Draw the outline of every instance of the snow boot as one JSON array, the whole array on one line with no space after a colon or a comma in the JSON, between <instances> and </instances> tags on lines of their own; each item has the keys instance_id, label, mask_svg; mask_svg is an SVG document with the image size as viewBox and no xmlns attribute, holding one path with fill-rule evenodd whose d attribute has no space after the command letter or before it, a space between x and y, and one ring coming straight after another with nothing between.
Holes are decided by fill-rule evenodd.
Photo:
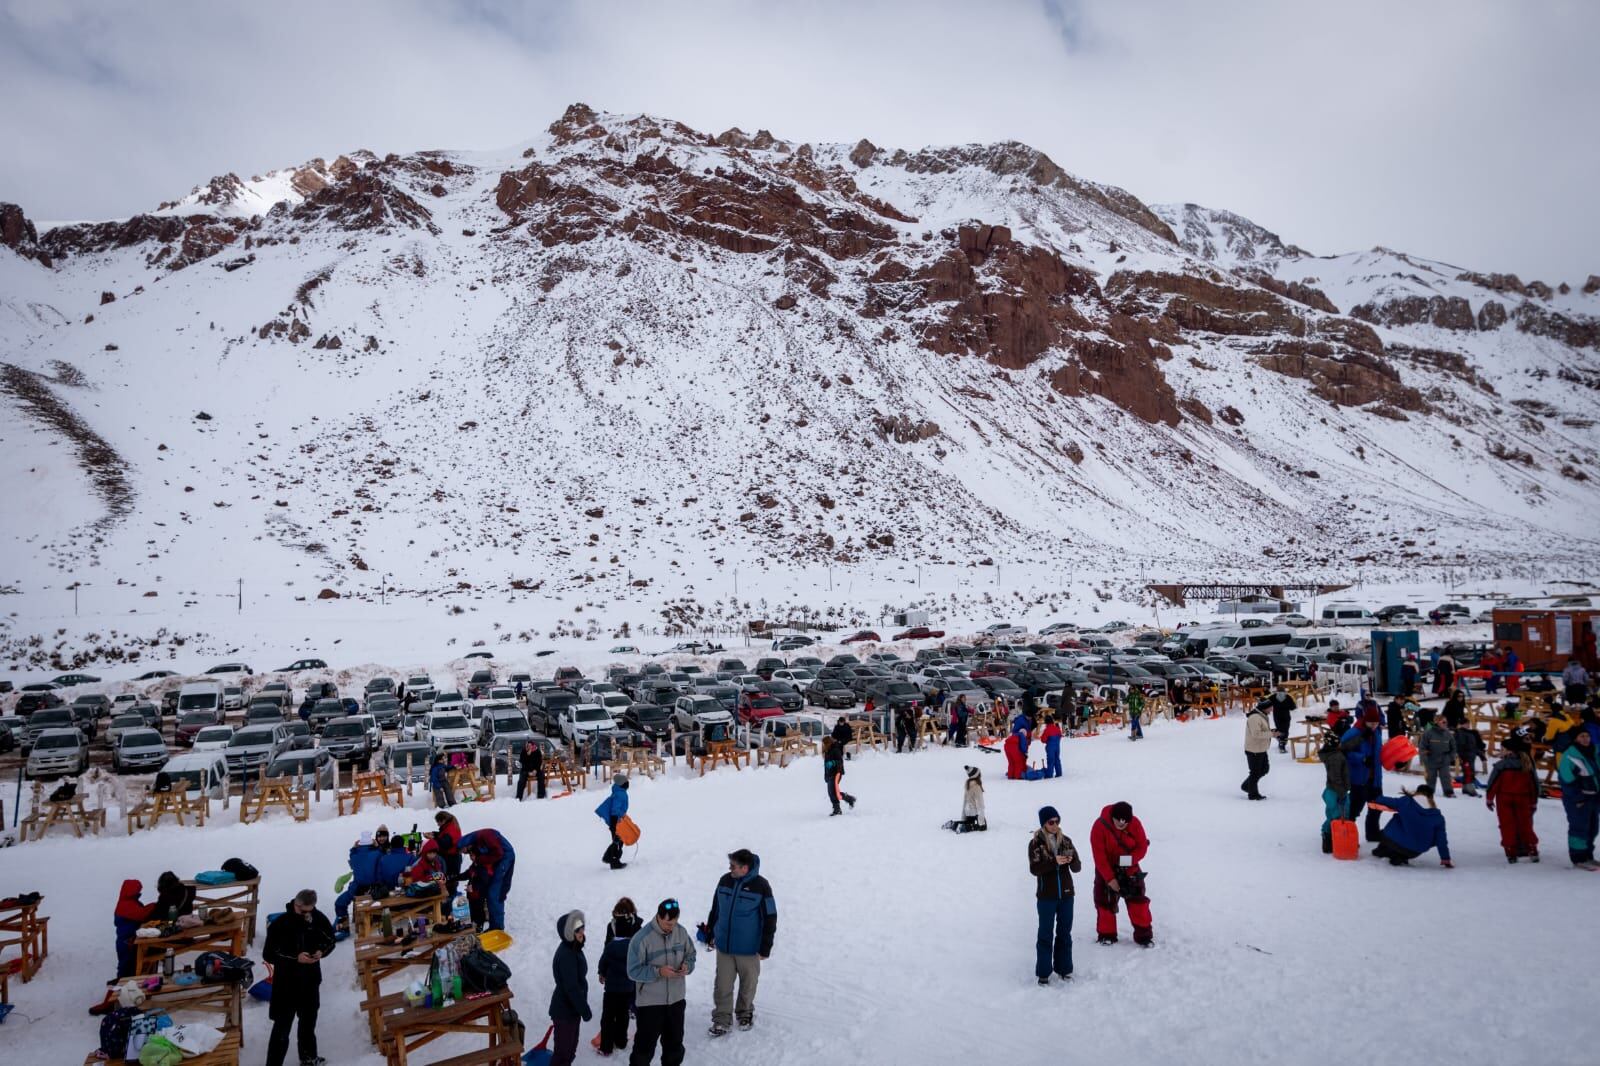
<instances>
[{"instance_id":1,"label":"snow boot","mask_svg":"<svg viewBox=\"0 0 1600 1066\"><path fill-rule=\"evenodd\" d=\"M853 810L857 801L853 795L848 794L844 794L843 798L850 808Z\"/></svg>"},{"instance_id":2,"label":"snow boot","mask_svg":"<svg viewBox=\"0 0 1600 1066\"><path fill-rule=\"evenodd\" d=\"M1540 855L1537 849L1535 849L1530 852L1529 858L1532 863L1540 863Z\"/></svg>"},{"instance_id":3,"label":"snow boot","mask_svg":"<svg viewBox=\"0 0 1600 1066\"><path fill-rule=\"evenodd\" d=\"M1118 941L1117 933L1099 934L1097 937L1097 944L1102 945L1115 945Z\"/></svg>"},{"instance_id":4,"label":"snow boot","mask_svg":"<svg viewBox=\"0 0 1600 1066\"><path fill-rule=\"evenodd\" d=\"M615 860L608 864L610 869L615 870L619 870L625 868L628 864L620 860Z\"/></svg>"},{"instance_id":5,"label":"snow boot","mask_svg":"<svg viewBox=\"0 0 1600 1066\"><path fill-rule=\"evenodd\" d=\"M737 1025L740 1031L747 1032L753 1030L753 1017L749 1017L738 1020Z\"/></svg>"},{"instance_id":6,"label":"snow boot","mask_svg":"<svg viewBox=\"0 0 1600 1066\"><path fill-rule=\"evenodd\" d=\"M1506 856L1509 864L1516 864L1518 860L1517 856L1510 854Z\"/></svg>"},{"instance_id":7,"label":"snow boot","mask_svg":"<svg viewBox=\"0 0 1600 1066\"><path fill-rule=\"evenodd\" d=\"M1140 927L1136 926L1134 929L1134 940L1141 947L1147 948L1153 946L1153 931L1151 927L1147 926Z\"/></svg>"},{"instance_id":8,"label":"snow boot","mask_svg":"<svg viewBox=\"0 0 1600 1066\"><path fill-rule=\"evenodd\" d=\"M1037 978L1037 984L1042 987L1050 985L1050 980L1048 976Z\"/></svg>"},{"instance_id":9,"label":"snow boot","mask_svg":"<svg viewBox=\"0 0 1600 1066\"><path fill-rule=\"evenodd\" d=\"M839 806L835 803L831 811L830 817L835 816L839 816L843 813Z\"/></svg>"},{"instance_id":10,"label":"snow boot","mask_svg":"<svg viewBox=\"0 0 1600 1066\"><path fill-rule=\"evenodd\" d=\"M708 1030L708 1035L714 1038L717 1038L726 1035L730 1030L726 1027L719 1024L713 1024Z\"/></svg>"},{"instance_id":11,"label":"snow boot","mask_svg":"<svg viewBox=\"0 0 1600 1066\"><path fill-rule=\"evenodd\" d=\"M1321 837L1322 854L1333 854L1333 845L1331 832L1324 832Z\"/></svg>"}]
</instances>

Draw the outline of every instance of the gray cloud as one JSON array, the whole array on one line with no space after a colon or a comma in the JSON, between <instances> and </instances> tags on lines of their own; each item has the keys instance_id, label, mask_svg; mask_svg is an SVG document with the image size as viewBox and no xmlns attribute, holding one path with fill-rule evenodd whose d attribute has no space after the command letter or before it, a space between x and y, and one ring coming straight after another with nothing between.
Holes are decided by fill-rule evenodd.
<instances>
[{"instance_id":1,"label":"gray cloud","mask_svg":"<svg viewBox=\"0 0 1600 1066\"><path fill-rule=\"evenodd\" d=\"M505 146L532 136L574 99L611 111L648 111L710 130L764 127L783 137L902 146L1013 138L1036 145L1076 174L1122 185L1150 202L1187 200L1235 210L1322 254L1383 244L1481 269L1513 270L1554 282L1600 271L1600 217L1592 193L1600 163L1590 110L1600 95L1600 68L1587 54L1600 34L1600 5L1573 0L1515 4L1484 0L1349 3L1091 0L881 3L669 2L391 2L234 4L0 0L0 91L10 103L0 118L0 198L19 200L35 219L113 217L145 210L220 172L254 173L363 146L377 151Z\"/></svg>"}]
</instances>

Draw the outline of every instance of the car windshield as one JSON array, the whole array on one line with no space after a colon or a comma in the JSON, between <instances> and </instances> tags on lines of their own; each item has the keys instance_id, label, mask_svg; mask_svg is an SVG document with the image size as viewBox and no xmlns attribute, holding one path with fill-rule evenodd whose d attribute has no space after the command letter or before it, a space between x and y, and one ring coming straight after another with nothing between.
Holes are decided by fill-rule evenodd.
<instances>
[{"instance_id":1,"label":"car windshield","mask_svg":"<svg viewBox=\"0 0 1600 1066\"><path fill-rule=\"evenodd\" d=\"M112 728L119 729L124 729L143 726L144 722L142 715L134 714L132 715L120 715L111 722Z\"/></svg>"},{"instance_id":2,"label":"car windshield","mask_svg":"<svg viewBox=\"0 0 1600 1066\"><path fill-rule=\"evenodd\" d=\"M438 717L432 719L429 728L434 730L447 729L468 729L469 725L465 717L460 715L447 715Z\"/></svg>"},{"instance_id":3,"label":"car windshield","mask_svg":"<svg viewBox=\"0 0 1600 1066\"><path fill-rule=\"evenodd\" d=\"M435 704L445 704L457 702L464 702L464 697L458 692L450 692L448 693L439 694L434 697Z\"/></svg>"},{"instance_id":4,"label":"car windshield","mask_svg":"<svg viewBox=\"0 0 1600 1066\"><path fill-rule=\"evenodd\" d=\"M201 708L211 708L216 706L217 696L213 693L197 693L193 694L180 695L178 703L178 710L182 711Z\"/></svg>"},{"instance_id":5,"label":"car windshield","mask_svg":"<svg viewBox=\"0 0 1600 1066\"><path fill-rule=\"evenodd\" d=\"M138 731L123 734L119 743L124 747L154 747L164 745L161 736L153 731Z\"/></svg>"},{"instance_id":6,"label":"car windshield","mask_svg":"<svg viewBox=\"0 0 1600 1066\"><path fill-rule=\"evenodd\" d=\"M79 743L79 738L68 734L59 734L39 737L35 745L37 749L76 748Z\"/></svg>"},{"instance_id":7,"label":"car windshield","mask_svg":"<svg viewBox=\"0 0 1600 1066\"><path fill-rule=\"evenodd\" d=\"M514 713L493 714L492 719L495 729L501 731L516 729L528 729L527 720L519 713Z\"/></svg>"},{"instance_id":8,"label":"car windshield","mask_svg":"<svg viewBox=\"0 0 1600 1066\"><path fill-rule=\"evenodd\" d=\"M636 708L637 717L643 721L657 721L666 719L670 713L667 708L658 706L649 705Z\"/></svg>"},{"instance_id":9,"label":"car windshield","mask_svg":"<svg viewBox=\"0 0 1600 1066\"><path fill-rule=\"evenodd\" d=\"M365 734L365 727L360 722L332 722L325 728L324 735L330 737L357 736Z\"/></svg>"},{"instance_id":10,"label":"car windshield","mask_svg":"<svg viewBox=\"0 0 1600 1066\"><path fill-rule=\"evenodd\" d=\"M576 721L583 722L592 722L610 719L609 714L602 708L595 708L579 709L575 714Z\"/></svg>"},{"instance_id":11,"label":"car windshield","mask_svg":"<svg viewBox=\"0 0 1600 1066\"><path fill-rule=\"evenodd\" d=\"M415 765L422 765L427 761L431 753L430 745L420 743L408 744L391 746L389 758L392 764L404 764L409 756L413 761Z\"/></svg>"},{"instance_id":12,"label":"car windshield","mask_svg":"<svg viewBox=\"0 0 1600 1066\"><path fill-rule=\"evenodd\" d=\"M243 747L270 744L273 738L273 733L266 730L244 730L234 735L229 744L230 747Z\"/></svg>"},{"instance_id":13,"label":"car windshield","mask_svg":"<svg viewBox=\"0 0 1600 1066\"><path fill-rule=\"evenodd\" d=\"M400 701L396 698L391 696L374 697L369 703L369 708L374 711L394 709L400 705Z\"/></svg>"},{"instance_id":14,"label":"car windshield","mask_svg":"<svg viewBox=\"0 0 1600 1066\"><path fill-rule=\"evenodd\" d=\"M918 691L917 687L909 683L899 682L886 685L885 690L886 695L893 696L916 695Z\"/></svg>"},{"instance_id":15,"label":"car windshield","mask_svg":"<svg viewBox=\"0 0 1600 1066\"><path fill-rule=\"evenodd\" d=\"M233 731L227 727L210 726L201 730L196 737L196 742L213 742L230 739Z\"/></svg>"}]
</instances>

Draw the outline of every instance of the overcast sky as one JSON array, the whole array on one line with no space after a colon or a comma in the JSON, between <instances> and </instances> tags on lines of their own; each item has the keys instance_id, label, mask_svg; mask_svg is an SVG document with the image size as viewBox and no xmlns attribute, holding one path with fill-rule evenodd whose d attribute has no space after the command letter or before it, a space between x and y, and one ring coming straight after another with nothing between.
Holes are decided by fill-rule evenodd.
<instances>
[{"instance_id":1,"label":"overcast sky","mask_svg":"<svg viewBox=\"0 0 1600 1066\"><path fill-rule=\"evenodd\" d=\"M1015 138L1037 146L1074 174L1124 187L1148 202L1194 202L1236 210L1318 254L1384 245L1470 267L1556 281L1600 273L1599 63L1600 3L1590 0L974 0L623 3L606 0L267 3L0 0L0 200L17 200L34 220L117 217L152 208L218 173L251 174L363 146L378 151L499 147L529 138L575 100L608 111L648 111L713 133L734 125L798 141L871 141L890 148Z\"/></svg>"}]
</instances>

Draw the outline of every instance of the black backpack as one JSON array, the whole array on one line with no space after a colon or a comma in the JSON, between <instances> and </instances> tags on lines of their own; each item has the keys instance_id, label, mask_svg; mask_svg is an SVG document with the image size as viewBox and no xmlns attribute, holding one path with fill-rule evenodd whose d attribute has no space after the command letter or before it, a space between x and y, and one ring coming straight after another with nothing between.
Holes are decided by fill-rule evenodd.
<instances>
[{"instance_id":1,"label":"black backpack","mask_svg":"<svg viewBox=\"0 0 1600 1066\"><path fill-rule=\"evenodd\" d=\"M205 952L196 957L194 964L194 971L203 981L215 983L233 983L248 984L253 983L253 961L248 959L222 952Z\"/></svg>"},{"instance_id":2,"label":"black backpack","mask_svg":"<svg viewBox=\"0 0 1600 1066\"><path fill-rule=\"evenodd\" d=\"M495 992L507 987L511 973L510 969L499 957L480 946L472 949L461 958L459 965L463 988L467 994Z\"/></svg>"},{"instance_id":3,"label":"black backpack","mask_svg":"<svg viewBox=\"0 0 1600 1066\"><path fill-rule=\"evenodd\" d=\"M100 1049L109 1059L118 1060L126 1057L133 1019L143 1013L140 1009L116 1007L106 1013L102 1018L100 1026Z\"/></svg>"},{"instance_id":4,"label":"black backpack","mask_svg":"<svg viewBox=\"0 0 1600 1066\"><path fill-rule=\"evenodd\" d=\"M259 871L251 864L236 857L227 859L220 867L223 871L232 874L237 881L247 881L259 878Z\"/></svg>"}]
</instances>

